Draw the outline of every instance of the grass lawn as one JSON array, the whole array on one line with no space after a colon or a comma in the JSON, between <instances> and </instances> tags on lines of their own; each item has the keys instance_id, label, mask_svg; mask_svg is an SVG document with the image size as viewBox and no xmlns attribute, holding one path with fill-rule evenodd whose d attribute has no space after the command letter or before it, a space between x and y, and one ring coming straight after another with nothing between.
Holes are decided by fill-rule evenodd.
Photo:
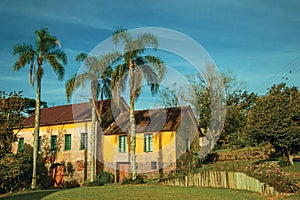
<instances>
[{"instance_id":1,"label":"grass lawn","mask_svg":"<svg viewBox=\"0 0 300 200\"><path fill-rule=\"evenodd\" d=\"M76 199L118 199L126 200L127 199L150 199L152 200L161 199L165 200L170 199L170 200L177 199L185 199L189 200L192 199L215 200L232 200L239 200L245 199L249 200L264 199L263 197L257 194L244 191L239 191L222 189L200 188L193 188L173 187L157 185L114 185L116 184L99 187L83 187L69 190L65 190L51 194L42 199L45 200Z\"/></svg>"},{"instance_id":2,"label":"grass lawn","mask_svg":"<svg viewBox=\"0 0 300 200\"><path fill-rule=\"evenodd\" d=\"M46 196L50 194L54 193L61 190L54 189L56 190L43 190L27 192L24 192L11 195L4 196L0 197L1 200L30 200L41 199Z\"/></svg>"},{"instance_id":3,"label":"grass lawn","mask_svg":"<svg viewBox=\"0 0 300 200\"><path fill-rule=\"evenodd\" d=\"M144 199L157 200L161 199L165 200L182 199L191 200L195 199L208 200L274 200L279 198L272 197L268 197L246 191L242 191L225 189L202 188L188 187L189 188L181 187L175 187L156 185L126 185L113 184L97 187L84 187L71 189L51 190L44 190L12 195L0 198L2 200L14 200L37 200L41 199L46 200L70 200L92 199L111 200L120 199L124 200L129 199L135 199L139 200ZM280 200L293 200L300 199L300 196L295 196L280 198Z\"/></svg>"},{"instance_id":4,"label":"grass lawn","mask_svg":"<svg viewBox=\"0 0 300 200\"><path fill-rule=\"evenodd\" d=\"M300 175L300 159L296 159L294 161L294 165L292 166L284 167L281 169L287 172L294 173L299 173Z\"/></svg>"}]
</instances>

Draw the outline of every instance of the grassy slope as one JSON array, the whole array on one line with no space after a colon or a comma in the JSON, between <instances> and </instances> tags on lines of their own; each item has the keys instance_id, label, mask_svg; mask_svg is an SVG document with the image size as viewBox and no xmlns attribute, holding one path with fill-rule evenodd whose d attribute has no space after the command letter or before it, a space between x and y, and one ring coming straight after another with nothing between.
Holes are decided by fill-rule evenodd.
<instances>
[{"instance_id":1,"label":"grassy slope","mask_svg":"<svg viewBox=\"0 0 300 200\"><path fill-rule=\"evenodd\" d=\"M8 196L0 198L4 200L12 199L17 200L37 200L41 199L48 200L56 200L91 199L99 199L103 200L110 199L108 200L117 199L139 199L137 200L148 199L156 200L162 199L166 200L170 199L184 199L189 200L191 199L216 200L273 200L278 199L273 197L267 197L253 193L245 191L240 191L223 189L201 188L193 188L195 187L188 188L172 187L156 185L127 185L123 186L115 184L110 185L99 187L84 187L72 189L55 190L51 190L37 191L13 195ZM300 196L290 196L292 197L279 198L282 200L295 200L300 199Z\"/></svg>"},{"instance_id":2,"label":"grassy slope","mask_svg":"<svg viewBox=\"0 0 300 200\"><path fill-rule=\"evenodd\" d=\"M47 200L72 199L99 199L103 200L108 199L120 199L124 200L129 199L153 199L151 200L160 199L169 200L178 199L192 199L215 200L225 200L241 200L243 199L248 200L265 199L265 198L257 194L252 193L244 191L238 191L222 189L200 188L187 188L173 187L154 185L107 185L109 186L95 187L86 187L78 188L70 190L65 190L55 193L54 193L42 199Z\"/></svg>"}]
</instances>

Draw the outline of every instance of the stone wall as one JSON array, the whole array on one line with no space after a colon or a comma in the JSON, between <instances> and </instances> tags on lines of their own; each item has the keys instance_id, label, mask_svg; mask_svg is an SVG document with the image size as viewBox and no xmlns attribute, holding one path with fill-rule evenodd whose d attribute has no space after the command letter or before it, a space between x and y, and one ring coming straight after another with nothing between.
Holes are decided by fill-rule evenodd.
<instances>
[{"instance_id":1,"label":"stone wall","mask_svg":"<svg viewBox=\"0 0 300 200\"><path fill-rule=\"evenodd\" d=\"M261 150L249 150L239 151L221 152L217 152L208 154L208 159L215 162L220 161L224 161L243 160L264 160L269 158L272 152L273 154L274 150L275 149L263 149Z\"/></svg>"}]
</instances>

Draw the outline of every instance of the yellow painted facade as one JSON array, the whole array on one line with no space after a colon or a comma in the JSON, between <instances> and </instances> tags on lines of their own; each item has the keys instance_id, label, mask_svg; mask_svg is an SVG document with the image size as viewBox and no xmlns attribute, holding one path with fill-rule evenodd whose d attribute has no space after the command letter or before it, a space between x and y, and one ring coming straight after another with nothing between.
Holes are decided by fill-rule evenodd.
<instances>
[{"instance_id":1,"label":"yellow painted facade","mask_svg":"<svg viewBox=\"0 0 300 200\"><path fill-rule=\"evenodd\" d=\"M55 159L54 163L72 163L74 170L74 176L79 181L77 182L83 183L85 178L84 176L84 172L82 168L85 162L89 163L91 159L91 155L88 153L86 154L84 149L81 149L81 133L90 133L91 122L82 122L80 123L74 123L57 125L43 126L40 127L40 132L39 136L41 136L41 147L39 152L42 156L46 158L47 156L54 155ZM17 138L24 138L24 144L31 145L32 147L33 141L33 136L34 128L24 128L17 133ZM51 136L57 136L57 149L54 154L50 152L51 144ZM71 134L71 150L65 150L65 135ZM12 152L17 154L18 150L18 140L12 145ZM87 142L88 147L91 142L87 136L88 141ZM89 177L88 173L86 178Z\"/></svg>"},{"instance_id":2,"label":"yellow painted facade","mask_svg":"<svg viewBox=\"0 0 300 200\"><path fill-rule=\"evenodd\" d=\"M156 171L160 168L165 168L168 166L176 163L176 132L172 131L163 131L165 132L145 133L137 133L136 140L136 159L138 167L136 172L145 174L150 173ZM127 136L127 152L119 152L119 137L125 135L105 135L103 139L103 147L104 149L103 154L103 158L105 166L112 169L118 169L118 163L130 163L130 135ZM152 134L152 152L145 152L144 142L145 138L145 134Z\"/></svg>"}]
</instances>

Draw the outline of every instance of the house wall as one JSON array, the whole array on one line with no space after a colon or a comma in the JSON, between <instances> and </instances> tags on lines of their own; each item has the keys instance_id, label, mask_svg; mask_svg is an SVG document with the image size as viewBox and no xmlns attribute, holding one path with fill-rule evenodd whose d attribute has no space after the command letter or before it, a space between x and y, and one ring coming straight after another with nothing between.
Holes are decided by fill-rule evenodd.
<instances>
[{"instance_id":1,"label":"house wall","mask_svg":"<svg viewBox=\"0 0 300 200\"><path fill-rule=\"evenodd\" d=\"M185 170L189 170L190 168L195 166L196 162L194 158L194 153L198 153L200 150L199 145L199 141L200 133L197 127L193 122L190 115L185 115L187 116L183 117L182 122L177 132L176 143L176 157L177 155L176 169L181 171Z\"/></svg>"},{"instance_id":2,"label":"house wall","mask_svg":"<svg viewBox=\"0 0 300 200\"><path fill-rule=\"evenodd\" d=\"M144 134L151 134L149 133L138 133L136 139L136 151L137 169L137 173L149 177L147 178L155 177L159 177L159 174L166 174L175 169L176 165L176 155L175 140L176 132L170 131L160 132L152 133L153 147L153 152L144 152ZM103 158L106 170L115 173L118 167L118 163L130 163L130 145L129 143L130 139L127 135L127 140L128 152L119 152L119 135L105 135L103 139L103 143L104 151Z\"/></svg>"},{"instance_id":3,"label":"house wall","mask_svg":"<svg viewBox=\"0 0 300 200\"><path fill-rule=\"evenodd\" d=\"M50 159L46 160L47 156L54 155L55 159L52 163L65 163L66 166L68 162L71 162L73 166L74 172L72 177L66 177L66 180L70 179L74 179L81 183L87 178L87 180L90 176L90 167L89 167L92 155L90 154L88 150L84 150L80 149L81 137L81 133L91 133L91 122L83 122L81 123L77 123L57 125L43 126L40 127L40 134L38 135L42 137L41 151L40 149L39 153L45 158L46 167L49 160ZM33 136L34 128L24 128L17 133L17 138L24 138L24 144L32 146L33 142ZM57 148L56 153L50 153L50 149L51 139L52 134L57 136ZM65 150L65 134L71 134L71 150ZM12 146L12 152L17 154L18 150L18 140ZM89 137L88 136L88 147L92 145ZM51 165L48 163L48 168ZM85 171L86 167L88 169Z\"/></svg>"}]
</instances>

